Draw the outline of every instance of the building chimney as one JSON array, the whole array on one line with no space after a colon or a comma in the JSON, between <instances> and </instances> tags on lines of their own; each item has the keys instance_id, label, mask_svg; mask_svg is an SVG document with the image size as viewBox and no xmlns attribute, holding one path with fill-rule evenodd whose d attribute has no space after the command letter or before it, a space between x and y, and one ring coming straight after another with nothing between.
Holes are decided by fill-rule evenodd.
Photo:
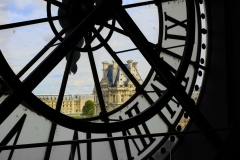
<instances>
[{"instance_id":1,"label":"building chimney","mask_svg":"<svg viewBox=\"0 0 240 160\"><path fill-rule=\"evenodd\" d=\"M112 61L113 65L112 71L112 75L113 77L112 78L114 84L117 74L118 68L118 64L114 61Z\"/></svg>"},{"instance_id":2,"label":"building chimney","mask_svg":"<svg viewBox=\"0 0 240 160\"><path fill-rule=\"evenodd\" d=\"M128 62L127 67L131 73L132 68L132 64L133 60L129 60L128 59L127 64Z\"/></svg>"},{"instance_id":3,"label":"building chimney","mask_svg":"<svg viewBox=\"0 0 240 160\"><path fill-rule=\"evenodd\" d=\"M103 77L106 77L107 75L109 64L109 62L105 61L103 63L102 61L103 67Z\"/></svg>"},{"instance_id":4,"label":"building chimney","mask_svg":"<svg viewBox=\"0 0 240 160\"><path fill-rule=\"evenodd\" d=\"M137 70L137 66L138 62L133 62L132 66Z\"/></svg>"}]
</instances>

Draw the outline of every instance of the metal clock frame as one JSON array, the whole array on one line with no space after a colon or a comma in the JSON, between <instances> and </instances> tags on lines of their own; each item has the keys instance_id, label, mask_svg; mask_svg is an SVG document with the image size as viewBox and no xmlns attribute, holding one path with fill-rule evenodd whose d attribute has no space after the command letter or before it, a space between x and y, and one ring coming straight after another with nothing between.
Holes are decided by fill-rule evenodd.
<instances>
[{"instance_id":1,"label":"metal clock frame","mask_svg":"<svg viewBox=\"0 0 240 160\"><path fill-rule=\"evenodd\" d=\"M161 2L156 0L121 7L120 1L115 4L109 0L104 0L100 5L96 7L82 23L78 25L74 31L67 37L60 44L42 64L38 67L22 82L18 79L48 48L45 48L39 52L39 54L16 76L6 61L3 55L0 53L0 67L5 69L0 72L1 77L5 80L14 92L0 105L1 112L0 115L0 123L2 123L15 108L24 100L29 108L39 113L45 117L63 126L65 126L74 130L80 130L85 132L106 133L122 130L133 127L146 121L156 114L160 110L158 106L165 106L168 102L170 98L174 95L192 119L197 125L200 130L207 129L211 129L211 127L207 121L196 107L193 101L185 92L180 83L186 72L187 66L193 62L190 61L194 40L195 28L194 1L187 1L187 17L187 35L186 46L183 57L175 57L178 58L183 58L179 72L176 73L176 77L173 76L170 69L166 69L162 70L161 68L169 68L167 64L158 56L157 52L161 50L158 44L154 45L149 43L141 32L131 19L124 9L128 7L135 7L143 5L155 3L160 9ZM108 113L104 109L104 103L102 97L102 103L102 115L93 118L82 120L76 120L59 113L60 108L57 107L57 112L49 107L33 95L31 92L40 82L55 66L78 41L79 37L83 37L90 26L94 25L97 18L101 16L101 11L106 8L110 8L116 18L126 33L132 40L143 55L153 68L150 72L154 71L161 77L163 84L167 86L168 90L162 97L147 110L130 119L119 122L109 123L108 115L110 115L121 109L124 105L118 109ZM16 24L0 26L0 29L4 29L39 23L46 21L50 21L53 19L63 18L59 16L40 20L36 20L29 22L24 22ZM146 94L146 91L143 91L144 85L140 86L126 68L125 72L137 88L137 94ZM70 65L68 62L65 72L61 89L59 96L63 97L65 86L68 76ZM204 135L214 144L218 144L222 142L214 131L209 134ZM107 123L95 124L87 121L95 119L101 119ZM110 54L115 57L117 62L122 65L120 61L111 49L112 48L108 48ZM56 37L47 45L49 46L53 45L58 38ZM206 69L198 64L193 64L196 68ZM100 85L96 84L98 92L101 96ZM104 39L98 34L95 35L104 43ZM194 80L197 76L197 69L195 71ZM69 144L77 143L77 141L73 141L68 143ZM48 144L44 146L52 146L53 142ZM195 84L193 84L190 90L193 90ZM58 103L57 106L61 105L61 99ZM109 140L114 140L118 138L109 138ZM199 8L197 7L197 13L200 13ZM160 30L161 32L163 26L160 25ZM92 68L96 68L91 62ZM198 22L200 21L200 17L198 16ZM60 34L60 35L64 33L64 29ZM202 39L200 35L198 39ZM151 55L148 53L156 53ZM48 2L54 2L53 0ZM56 54L58 55L56 59ZM93 78L98 79L98 77Z\"/></svg>"}]
</instances>

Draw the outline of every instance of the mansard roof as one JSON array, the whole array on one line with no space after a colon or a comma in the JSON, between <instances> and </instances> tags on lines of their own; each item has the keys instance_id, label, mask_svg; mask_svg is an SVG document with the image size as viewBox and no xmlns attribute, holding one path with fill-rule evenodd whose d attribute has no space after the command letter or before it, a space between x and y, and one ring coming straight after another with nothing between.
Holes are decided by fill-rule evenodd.
<instances>
[{"instance_id":1,"label":"mansard roof","mask_svg":"<svg viewBox=\"0 0 240 160\"><path fill-rule=\"evenodd\" d=\"M101 83L101 85L107 84L111 87L115 87L120 86L125 87L127 86L129 82L131 82L127 76L118 65L116 69L114 72L113 65L114 64L109 64L106 72L108 73L104 74L107 76L103 76L103 77L100 83ZM137 77L137 79L141 84L142 82L141 78L140 76L137 70L138 69L133 66L133 70L132 71L135 77ZM125 64L124 64L126 68L129 65Z\"/></svg>"}]
</instances>

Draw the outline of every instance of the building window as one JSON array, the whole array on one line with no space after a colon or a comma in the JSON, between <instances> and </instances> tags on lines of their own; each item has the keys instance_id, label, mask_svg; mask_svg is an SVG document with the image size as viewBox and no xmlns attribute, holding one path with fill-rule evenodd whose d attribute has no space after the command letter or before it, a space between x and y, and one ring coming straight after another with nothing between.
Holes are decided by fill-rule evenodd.
<instances>
[{"instance_id":1,"label":"building window","mask_svg":"<svg viewBox=\"0 0 240 160\"><path fill-rule=\"evenodd\" d=\"M121 95L121 102L124 102L124 95Z\"/></svg>"},{"instance_id":2,"label":"building window","mask_svg":"<svg viewBox=\"0 0 240 160\"><path fill-rule=\"evenodd\" d=\"M104 102L107 103L108 101L107 96L104 96Z\"/></svg>"},{"instance_id":3,"label":"building window","mask_svg":"<svg viewBox=\"0 0 240 160\"><path fill-rule=\"evenodd\" d=\"M113 95L113 102L116 102L116 97L117 96Z\"/></svg>"}]
</instances>

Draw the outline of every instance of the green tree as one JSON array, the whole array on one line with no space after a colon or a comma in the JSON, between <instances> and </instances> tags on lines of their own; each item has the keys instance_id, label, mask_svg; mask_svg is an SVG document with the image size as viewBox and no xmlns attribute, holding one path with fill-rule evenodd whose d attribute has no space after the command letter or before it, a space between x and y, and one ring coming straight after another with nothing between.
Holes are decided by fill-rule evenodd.
<instances>
[{"instance_id":1,"label":"green tree","mask_svg":"<svg viewBox=\"0 0 240 160\"><path fill-rule=\"evenodd\" d=\"M82 115L89 116L93 116L94 114L94 102L92 100L88 100L85 102L85 106L84 104L82 111Z\"/></svg>"}]
</instances>

